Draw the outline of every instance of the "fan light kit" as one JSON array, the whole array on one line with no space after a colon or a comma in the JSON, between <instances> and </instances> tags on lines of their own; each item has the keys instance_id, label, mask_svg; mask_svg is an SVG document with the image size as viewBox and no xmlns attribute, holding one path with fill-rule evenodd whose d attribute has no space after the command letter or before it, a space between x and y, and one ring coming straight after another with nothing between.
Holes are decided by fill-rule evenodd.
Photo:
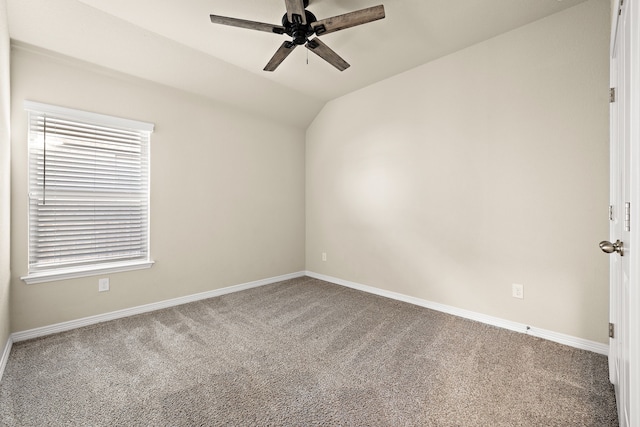
<instances>
[{"instance_id":1,"label":"fan light kit","mask_svg":"<svg viewBox=\"0 0 640 427\"><path fill-rule=\"evenodd\" d=\"M317 37L308 39L314 35L319 36L385 18L385 13L383 5L376 6L320 20L316 18L314 14L306 9L310 0L285 0L286 12L282 19L282 25L276 25L216 15L210 15L211 23L226 25L279 34L286 34L292 37L292 41L285 41L276 52L264 69L266 71L274 71L298 45L303 45L339 70L344 71L350 65Z\"/></svg>"}]
</instances>

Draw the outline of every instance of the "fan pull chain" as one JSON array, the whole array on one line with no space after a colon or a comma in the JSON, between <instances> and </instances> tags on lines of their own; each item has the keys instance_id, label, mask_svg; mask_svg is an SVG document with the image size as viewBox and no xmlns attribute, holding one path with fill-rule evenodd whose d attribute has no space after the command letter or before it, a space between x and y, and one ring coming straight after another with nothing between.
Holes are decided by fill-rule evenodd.
<instances>
[{"instance_id":1,"label":"fan pull chain","mask_svg":"<svg viewBox=\"0 0 640 427\"><path fill-rule=\"evenodd\" d=\"M309 49L306 49L306 63L308 66L309 62Z\"/></svg>"}]
</instances>

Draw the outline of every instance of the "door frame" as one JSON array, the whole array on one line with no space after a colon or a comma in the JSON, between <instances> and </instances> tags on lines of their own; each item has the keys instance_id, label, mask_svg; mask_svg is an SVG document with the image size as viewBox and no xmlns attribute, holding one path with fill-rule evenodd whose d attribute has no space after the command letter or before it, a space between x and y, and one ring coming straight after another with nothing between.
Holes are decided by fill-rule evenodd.
<instances>
[{"instance_id":1,"label":"door frame","mask_svg":"<svg viewBox=\"0 0 640 427\"><path fill-rule=\"evenodd\" d=\"M630 426L640 426L640 267L640 235L640 6L637 0L625 1L625 7L628 7L630 36L631 67L630 84L628 96L631 113L630 129L631 145L630 157L631 211L632 221L630 239L630 252L629 323L629 371L630 397L629 406Z\"/></svg>"},{"instance_id":2,"label":"door frame","mask_svg":"<svg viewBox=\"0 0 640 427\"><path fill-rule=\"evenodd\" d=\"M627 426L640 426L640 269L640 251L635 249L640 247L640 6L637 0L615 0L613 7L610 58L612 57L618 37L626 37L626 41L629 45L630 57L624 59L629 62L629 81L624 94L620 94L628 100L627 106L629 110L626 115L629 119L626 125L630 138L630 148L629 159L630 169L628 178L630 187L631 219L629 242L625 245L625 256L629 256L629 299L626 303L629 315L628 334L628 354L622 356L629 364L628 374L629 390L628 411L629 417ZM618 18L620 7L625 7L628 20L626 27L627 34L617 34ZM620 419L621 426L625 425L625 420ZM611 134L613 138L613 128Z\"/></svg>"}]
</instances>

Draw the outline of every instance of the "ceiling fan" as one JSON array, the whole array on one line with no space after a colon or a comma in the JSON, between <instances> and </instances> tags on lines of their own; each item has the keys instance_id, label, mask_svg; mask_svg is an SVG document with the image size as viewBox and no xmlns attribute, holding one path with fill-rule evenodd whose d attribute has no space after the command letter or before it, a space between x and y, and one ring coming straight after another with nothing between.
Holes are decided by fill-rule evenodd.
<instances>
[{"instance_id":1,"label":"ceiling fan","mask_svg":"<svg viewBox=\"0 0 640 427\"><path fill-rule=\"evenodd\" d=\"M292 37L292 41L285 41L280 47L265 67L264 71L274 71L298 45L303 45L339 70L344 71L350 65L317 37L309 39L313 35L319 36L384 18L385 14L383 5L367 8L321 20L317 20L314 14L306 9L310 0L285 0L286 12L282 19L282 25L276 25L210 14L211 23L233 26L278 34L286 34Z\"/></svg>"}]
</instances>

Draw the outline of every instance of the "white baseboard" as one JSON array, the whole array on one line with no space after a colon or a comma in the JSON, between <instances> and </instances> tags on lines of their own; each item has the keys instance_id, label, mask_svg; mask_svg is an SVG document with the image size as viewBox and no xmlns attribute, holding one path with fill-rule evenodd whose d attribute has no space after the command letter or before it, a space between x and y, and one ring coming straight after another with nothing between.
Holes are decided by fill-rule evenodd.
<instances>
[{"instance_id":1,"label":"white baseboard","mask_svg":"<svg viewBox=\"0 0 640 427\"><path fill-rule=\"evenodd\" d=\"M274 283L304 276L305 272L297 272L236 285L214 290L158 302L134 307L97 315L51 325L13 333L10 338L13 342L17 342L31 339L66 331L103 322L136 315L171 307L249 289Z\"/></svg>"},{"instance_id":2,"label":"white baseboard","mask_svg":"<svg viewBox=\"0 0 640 427\"><path fill-rule=\"evenodd\" d=\"M9 336L5 345L2 353L0 356L0 380L1 382L3 376L6 365L8 361L9 355L12 347L13 341L12 336Z\"/></svg>"},{"instance_id":3,"label":"white baseboard","mask_svg":"<svg viewBox=\"0 0 640 427\"><path fill-rule=\"evenodd\" d=\"M539 328L503 319L426 300L349 281L325 275L307 271L307 276L377 295L405 302L490 325L534 336L576 348L593 352L604 355L608 355L608 345Z\"/></svg>"},{"instance_id":4,"label":"white baseboard","mask_svg":"<svg viewBox=\"0 0 640 427\"><path fill-rule=\"evenodd\" d=\"M608 345L579 338L491 316L438 303L337 278L307 271L293 273L255 281L205 292L130 308L33 329L14 333L10 336L0 360L0 380L7 361L11 347L13 343L66 331L103 322L158 310L257 287L304 276L304 275L369 293L409 303L475 321L510 330L531 335L580 349L591 351L599 354L608 355Z\"/></svg>"}]
</instances>

